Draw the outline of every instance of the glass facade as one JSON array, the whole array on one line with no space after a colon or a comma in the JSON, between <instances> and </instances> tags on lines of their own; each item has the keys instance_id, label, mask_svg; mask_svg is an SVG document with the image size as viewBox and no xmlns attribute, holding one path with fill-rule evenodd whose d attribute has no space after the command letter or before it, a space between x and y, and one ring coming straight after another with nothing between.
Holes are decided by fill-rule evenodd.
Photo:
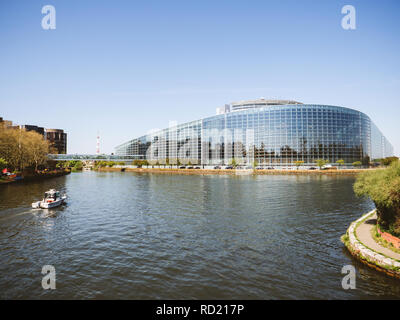
<instances>
[{"instance_id":1,"label":"glass facade","mask_svg":"<svg viewBox=\"0 0 400 320\"><path fill-rule=\"evenodd\" d=\"M116 147L116 155L134 155L139 158L148 160L152 164L182 164L186 163L206 165L230 164L234 158L237 164L251 165L255 161L260 165L293 165L295 161L304 161L305 165L314 165L316 159L324 159L333 163L340 159L350 164L357 160L367 164L369 160L393 155L393 148L367 115L349 108L322 105L290 104L257 104L252 107L247 104L243 109L235 105L235 110L200 120L176 126L135 139Z\"/></svg>"}]
</instances>

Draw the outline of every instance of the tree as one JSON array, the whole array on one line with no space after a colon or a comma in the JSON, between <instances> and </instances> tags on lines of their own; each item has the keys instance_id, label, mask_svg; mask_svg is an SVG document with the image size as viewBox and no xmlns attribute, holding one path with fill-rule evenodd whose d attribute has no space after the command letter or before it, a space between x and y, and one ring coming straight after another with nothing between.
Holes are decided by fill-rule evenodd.
<instances>
[{"instance_id":1,"label":"tree","mask_svg":"<svg viewBox=\"0 0 400 320\"><path fill-rule=\"evenodd\" d=\"M7 128L3 126L0 126L0 157L7 161L8 165L14 169L24 170L27 167L34 167L36 170L39 165L46 163L47 155L49 152L49 145L48 141L44 140L43 136L33 131L26 131L25 129L15 128Z\"/></svg>"},{"instance_id":2,"label":"tree","mask_svg":"<svg viewBox=\"0 0 400 320\"><path fill-rule=\"evenodd\" d=\"M108 167L113 167L116 163L113 161L108 161L107 164Z\"/></svg>"},{"instance_id":3,"label":"tree","mask_svg":"<svg viewBox=\"0 0 400 320\"><path fill-rule=\"evenodd\" d=\"M304 161L298 160L300 161L295 161L295 164L297 168L297 171L301 165L304 164Z\"/></svg>"},{"instance_id":4,"label":"tree","mask_svg":"<svg viewBox=\"0 0 400 320\"><path fill-rule=\"evenodd\" d=\"M253 169L255 169L258 165L258 164L257 160L254 160L252 164L253 165Z\"/></svg>"},{"instance_id":5,"label":"tree","mask_svg":"<svg viewBox=\"0 0 400 320\"><path fill-rule=\"evenodd\" d=\"M342 159L340 159L335 162L338 164L338 165L340 169L340 166L344 165L345 161Z\"/></svg>"},{"instance_id":6,"label":"tree","mask_svg":"<svg viewBox=\"0 0 400 320\"><path fill-rule=\"evenodd\" d=\"M366 171L358 175L357 179L354 185L354 190L357 196L369 196L377 208L378 224L382 230L386 231L397 237L400 236L400 161L395 161L387 168L382 170Z\"/></svg>"},{"instance_id":7,"label":"tree","mask_svg":"<svg viewBox=\"0 0 400 320\"><path fill-rule=\"evenodd\" d=\"M18 152L19 146L18 141L17 130L13 129L5 128L4 126L0 126L0 157L7 161L8 165L15 169L18 167Z\"/></svg>"},{"instance_id":8,"label":"tree","mask_svg":"<svg viewBox=\"0 0 400 320\"><path fill-rule=\"evenodd\" d=\"M81 171L83 169L83 165L82 161L76 161L73 167L73 171Z\"/></svg>"},{"instance_id":9,"label":"tree","mask_svg":"<svg viewBox=\"0 0 400 320\"><path fill-rule=\"evenodd\" d=\"M237 162L235 158L234 158L232 159L231 160L229 164L233 167L236 168L237 166Z\"/></svg>"},{"instance_id":10,"label":"tree","mask_svg":"<svg viewBox=\"0 0 400 320\"><path fill-rule=\"evenodd\" d=\"M142 160L139 160L137 159L135 160L131 163L135 166L140 167L138 168L142 167L143 163Z\"/></svg>"},{"instance_id":11,"label":"tree","mask_svg":"<svg viewBox=\"0 0 400 320\"><path fill-rule=\"evenodd\" d=\"M107 166L107 162L105 161L100 161L98 162L97 162L96 166L102 168L102 167L106 167ZM74 166L74 165L75 164L71 165Z\"/></svg>"},{"instance_id":12,"label":"tree","mask_svg":"<svg viewBox=\"0 0 400 320\"><path fill-rule=\"evenodd\" d=\"M29 157L30 156L35 167L35 171L37 171L39 165L43 164L45 163L47 159L47 155L49 151L49 145L48 141L44 140L42 136L34 132L26 132L26 146Z\"/></svg>"},{"instance_id":13,"label":"tree","mask_svg":"<svg viewBox=\"0 0 400 320\"><path fill-rule=\"evenodd\" d=\"M393 156L394 157L387 157L383 159L381 159L381 163L386 166L388 166L393 162L395 162L399 160L398 158Z\"/></svg>"},{"instance_id":14,"label":"tree","mask_svg":"<svg viewBox=\"0 0 400 320\"><path fill-rule=\"evenodd\" d=\"M0 170L2 170L6 168L7 168L7 161L5 159L1 158L0 159Z\"/></svg>"},{"instance_id":15,"label":"tree","mask_svg":"<svg viewBox=\"0 0 400 320\"><path fill-rule=\"evenodd\" d=\"M315 162L316 164L320 169L321 170L323 166L324 166L330 161L322 159L317 159Z\"/></svg>"},{"instance_id":16,"label":"tree","mask_svg":"<svg viewBox=\"0 0 400 320\"><path fill-rule=\"evenodd\" d=\"M351 164L355 167L358 167L362 165L361 161L356 161Z\"/></svg>"}]
</instances>

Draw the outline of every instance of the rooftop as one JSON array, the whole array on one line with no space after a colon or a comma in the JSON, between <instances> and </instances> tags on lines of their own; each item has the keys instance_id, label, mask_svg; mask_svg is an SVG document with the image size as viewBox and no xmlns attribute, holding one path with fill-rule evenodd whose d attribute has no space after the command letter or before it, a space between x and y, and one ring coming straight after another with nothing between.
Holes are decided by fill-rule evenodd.
<instances>
[{"instance_id":1,"label":"rooftop","mask_svg":"<svg viewBox=\"0 0 400 320\"><path fill-rule=\"evenodd\" d=\"M263 98L259 98L261 99L251 100L247 100L236 102L231 103L232 108L239 106L267 105L288 105L299 104L303 104L303 103L295 101L289 100L267 100Z\"/></svg>"}]
</instances>

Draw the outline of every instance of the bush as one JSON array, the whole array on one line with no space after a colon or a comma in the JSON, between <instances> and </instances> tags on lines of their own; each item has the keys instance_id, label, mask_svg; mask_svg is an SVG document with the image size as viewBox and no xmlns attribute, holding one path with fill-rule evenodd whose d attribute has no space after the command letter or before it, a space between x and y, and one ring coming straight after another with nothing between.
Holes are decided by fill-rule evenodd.
<instances>
[{"instance_id":1,"label":"bush","mask_svg":"<svg viewBox=\"0 0 400 320\"><path fill-rule=\"evenodd\" d=\"M315 161L316 165L321 169L322 169L322 167L329 163L329 161L324 159L318 159L316 160Z\"/></svg>"},{"instance_id":2,"label":"bush","mask_svg":"<svg viewBox=\"0 0 400 320\"><path fill-rule=\"evenodd\" d=\"M383 159L382 160L382 164L386 166L387 166L394 162L398 161L398 158L396 157L388 157Z\"/></svg>"},{"instance_id":3,"label":"bush","mask_svg":"<svg viewBox=\"0 0 400 320\"><path fill-rule=\"evenodd\" d=\"M6 168L7 168L7 161L5 159L1 158L0 159L0 170L2 170Z\"/></svg>"},{"instance_id":4,"label":"bush","mask_svg":"<svg viewBox=\"0 0 400 320\"><path fill-rule=\"evenodd\" d=\"M352 163L353 166L358 167L362 165L362 162L358 161L356 161Z\"/></svg>"},{"instance_id":5,"label":"bush","mask_svg":"<svg viewBox=\"0 0 400 320\"><path fill-rule=\"evenodd\" d=\"M369 196L374 203L377 209L378 221L379 226L384 230L396 236L400 236L400 160L392 163L389 167L385 169L369 172L365 172L359 175L354 185L354 190L357 196Z\"/></svg>"},{"instance_id":6,"label":"bush","mask_svg":"<svg viewBox=\"0 0 400 320\"><path fill-rule=\"evenodd\" d=\"M140 167L149 165L148 161L146 160L135 160L131 163L134 165L140 168Z\"/></svg>"},{"instance_id":7,"label":"bush","mask_svg":"<svg viewBox=\"0 0 400 320\"><path fill-rule=\"evenodd\" d=\"M100 162L96 162L96 167L100 167L100 168L108 166L107 165L107 161L98 161Z\"/></svg>"}]
</instances>

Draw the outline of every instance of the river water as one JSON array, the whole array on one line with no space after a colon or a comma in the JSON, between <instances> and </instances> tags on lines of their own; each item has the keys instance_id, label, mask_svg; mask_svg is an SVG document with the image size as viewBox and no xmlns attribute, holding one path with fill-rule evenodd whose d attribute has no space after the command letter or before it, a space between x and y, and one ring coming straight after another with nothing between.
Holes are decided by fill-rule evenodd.
<instances>
[{"instance_id":1,"label":"river water","mask_svg":"<svg viewBox=\"0 0 400 320\"><path fill-rule=\"evenodd\" d=\"M392 279L359 263L350 256L340 241L340 237L352 221L373 208L373 204L367 199L356 198L352 190L353 177L301 176L218 176L150 174L110 172L83 172L44 181L0 186L0 299L7 299L297 299L377 299L400 298L400 281ZM40 199L43 193L52 187L66 192L69 198L65 206L49 210L34 210L30 208L32 202ZM356 290L342 290L342 267L349 264L357 267ZM56 290L44 290L41 285L43 265L53 265L56 270Z\"/></svg>"}]
</instances>

